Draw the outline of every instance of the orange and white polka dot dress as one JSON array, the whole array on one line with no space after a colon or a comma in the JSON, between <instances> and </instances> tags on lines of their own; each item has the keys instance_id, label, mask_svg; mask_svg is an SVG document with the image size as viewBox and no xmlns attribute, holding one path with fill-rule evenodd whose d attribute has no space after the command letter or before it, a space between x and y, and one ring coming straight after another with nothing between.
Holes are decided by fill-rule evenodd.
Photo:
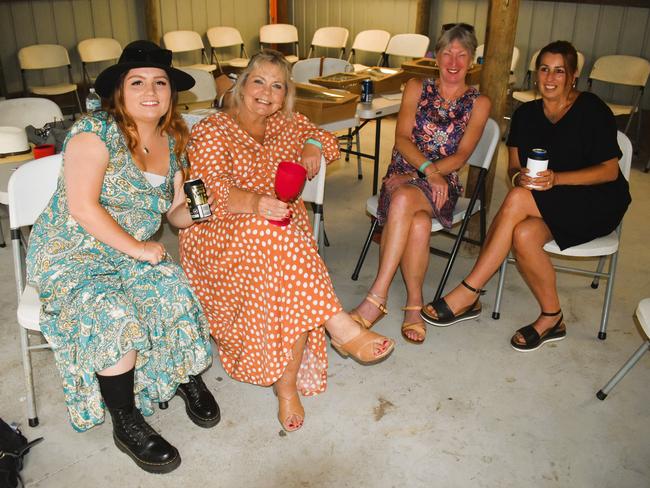
<instances>
[{"instance_id":1,"label":"orange and white polka dot dress","mask_svg":"<svg viewBox=\"0 0 650 488\"><path fill-rule=\"evenodd\" d=\"M218 207L214 217L180 232L181 263L204 309L225 370L236 380L267 386L275 382L282 375L291 356L292 347L300 334L309 332L298 379L298 390L304 395L313 395L326 390L327 362L325 334L321 325L342 309L336 296L326 267L318 254L305 207L301 199L291 205L292 221L285 227L277 227L256 214L229 213L227 204L231 187L274 196L274 180L279 161L298 161L306 138L313 138L321 142L324 157L329 161L339 158L338 142L334 136L317 128L304 116L296 114L290 119L280 112L268 118L264 142L260 145L226 113L222 112L206 118L194 127L188 150L192 178L200 177L215 197Z\"/></svg>"}]
</instances>

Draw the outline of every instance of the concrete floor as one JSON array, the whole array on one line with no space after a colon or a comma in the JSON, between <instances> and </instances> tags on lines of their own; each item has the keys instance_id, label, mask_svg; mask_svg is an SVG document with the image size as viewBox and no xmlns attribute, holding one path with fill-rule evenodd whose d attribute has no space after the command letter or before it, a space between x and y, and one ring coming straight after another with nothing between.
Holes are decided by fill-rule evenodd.
<instances>
[{"instance_id":1,"label":"concrete floor","mask_svg":"<svg viewBox=\"0 0 650 488\"><path fill-rule=\"evenodd\" d=\"M650 200L650 174L641 173L647 153L633 164L631 182L633 202L626 219L607 341L595 339L601 312L603 290L592 291L586 278L561 273L558 279L569 338L527 355L512 351L508 341L514 330L536 318L536 304L513 267L509 272L501 321L491 320L496 280L489 282L482 318L445 329L429 328L425 345L408 345L398 334L405 294L401 278L396 278L388 302L390 313L375 329L397 339L397 351L381 365L364 367L331 352L328 391L319 397L305 399L306 423L300 431L286 435L276 419L276 403L271 390L236 382L225 374L217 360L204 377L221 404L223 421L211 431L198 428L187 419L181 399L173 399L168 410L157 412L149 421L182 452L182 466L167 476L145 474L112 444L110 421L84 434L75 433L68 423L57 372L50 352L35 353L34 367L40 425L34 429L24 426L26 437L45 436L45 441L30 452L23 475L29 487L168 487L191 486L248 487L646 487L650 484L650 392L646 384L650 373L650 356L644 357L603 403L594 395L642 342L642 335L632 316L639 299L650 295L650 273L648 212ZM345 307L350 309L363 297L376 269L377 245L373 245L358 282L349 278L368 227L364 200L370 195L371 167L365 164L365 180L356 180L356 163L340 161L329 167L326 193L326 228L332 245L324 252L336 289ZM10 248L0 250L1 293L0 298L0 415L6 420L26 423L24 393L15 310L15 295ZM432 256L425 294L431 299L445 262ZM460 256L449 284L458 282L473 265L474 255ZM493 202L500 202L506 191L503 147ZM388 161L395 121L390 119L384 124L383 162ZM170 248L177 249L174 235L167 230L162 237ZM363 145L371 148L373 129L363 132ZM2 219L6 235L8 225L5 213Z\"/></svg>"}]
</instances>

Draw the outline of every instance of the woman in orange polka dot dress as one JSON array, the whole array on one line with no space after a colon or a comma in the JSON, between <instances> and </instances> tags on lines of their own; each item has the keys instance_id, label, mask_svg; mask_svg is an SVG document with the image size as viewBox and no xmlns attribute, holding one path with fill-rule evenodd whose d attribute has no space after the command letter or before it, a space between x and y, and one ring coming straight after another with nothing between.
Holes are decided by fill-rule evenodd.
<instances>
[{"instance_id":1,"label":"woman in orange polka dot dress","mask_svg":"<svg viewBox=\"0 0 650 488\"><path fill-rule=\"evenodd\" d=\"M338 143L334 136L317 128L305 116L291 113L295 90L289 78L290 67L279 52L266 49L253 58L234 86L234 107L203 120L194 128L188 149L192 178L199 177L205 182L215 211L213 217L182 232L180 238L181 262L202 304L218 347L223 368L236 380L273 387L279 402L279 420L286 430L292 431L302 427L304 412L298 394L313 395L326 390L327 364L325 329L329 332L334 346L344 355L351 355L361 363L374 363L387 357L395 347L392 340L361 328L344 312L336 296L325 265L318 254L305 207L301 199L288 204L275 198L274 181L278 163L283 160L297 161L305 167L310 179L319 171L321 154L329 161L339 158ZM291 216L290 224L282 228L268 222Z\"/></svg>"}]
</instances>

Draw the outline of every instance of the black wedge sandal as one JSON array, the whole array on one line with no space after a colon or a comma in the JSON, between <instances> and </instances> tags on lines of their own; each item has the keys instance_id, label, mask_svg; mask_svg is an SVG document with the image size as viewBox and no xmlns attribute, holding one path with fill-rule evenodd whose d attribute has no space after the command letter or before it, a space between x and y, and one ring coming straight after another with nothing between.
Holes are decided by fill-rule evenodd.
<instances>
[{"instance_id":1,"label":"black wedge sandal","mask_svg":"<svg viewBox=\"0 0 650 488\"><path fill-rule=\"evenodd\" d=\"M479 299L485 290L474 288L463 280L461 284L466 288L478 295L475 301L463 312L456 315L452 312L444 298L439 298L437 301L428 303L425 307L422 308L420 314L424 321L431 325L439 327L446 327L455 324L459 322L476 318L480 316L482 308ZM431 306L436 313L437 317L431 316L427 311L427 306Z\"/></svg>"},{"instance_id":2,"label":"black wedge sandal","mask_svg":"<svg viewBox=\"0 0 650 488\"><path fill-rule=\"evenodd\" d=\"M563 315L561 310L554 313L542 312L540 315L550 317L560 315L559 319L554 326L546 331L540 336L534 327L534 323L528 325L517 330L517 331L523 338L526 344L521 344L515 341L516 333L511 339L511 346L516 350L520 352L529 352L539 349L544 343L563 340L566 336L566 327L563 321Z\"/></svg>"}]
</instances>

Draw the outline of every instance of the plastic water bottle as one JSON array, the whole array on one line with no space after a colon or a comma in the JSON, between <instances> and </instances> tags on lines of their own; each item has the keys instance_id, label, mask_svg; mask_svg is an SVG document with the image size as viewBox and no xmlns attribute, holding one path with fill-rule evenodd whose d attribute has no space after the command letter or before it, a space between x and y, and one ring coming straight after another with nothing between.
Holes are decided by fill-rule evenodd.
<instances>
[{"instance_id":1,"label":"plastic water bottle","mask_svg":"<svg viewBox=\"0 0 650 488\"><path fill-rule=\"evenodd\" d=\"M92 113L101 109L101 100L100 96L96 93L95 88L90 88L87 96L85 100L86 113Z\"/></svg>"}]
</instances>

